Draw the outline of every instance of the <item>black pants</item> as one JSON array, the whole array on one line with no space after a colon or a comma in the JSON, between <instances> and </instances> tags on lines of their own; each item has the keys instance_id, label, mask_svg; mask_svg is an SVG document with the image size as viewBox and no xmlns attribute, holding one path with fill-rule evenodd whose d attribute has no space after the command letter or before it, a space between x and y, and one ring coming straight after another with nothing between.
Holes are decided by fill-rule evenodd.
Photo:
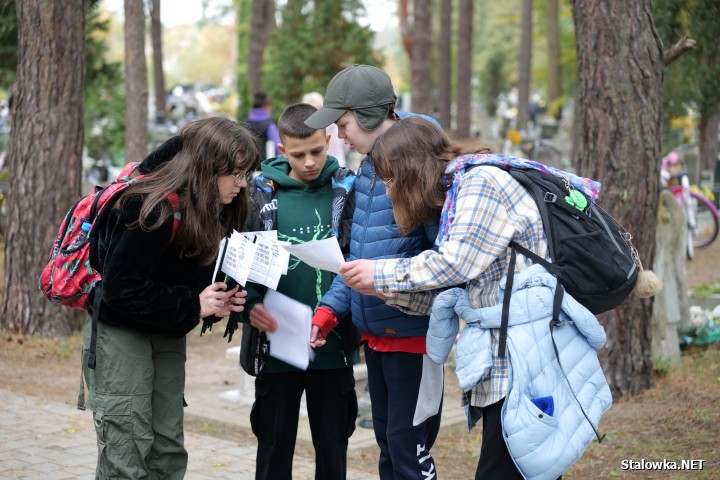
<instances>
[{"instance_id":1,"label":"black pants","mask_svg":"<svg viewBox=\"0 0 720 480\"><path fill-rule=\"evenodd\" d=\"M480 457L474 480L524 480L522 476L515 465L509 452L502 431L501 413L504 399L483 408L483 433ZM561 475L558 480L562 479Z\"/></svg>"},{"instance_id":2,"label":"black pants","mask_svg":"<svg viewBox=\"0 0 720 480\"><path fill-rule=\"evenodd\" d=\"M297 434L301 396L305 392L316 463L315 480L342 480L346 478L348 440L355 428L358 408L352 366L340 369L299 371L263 374L255 379L255 398L250 417L253 432L258 440L255 480L290 480L292 476L292 464Z\"/></svg>"},{"instance_id":3,"label":"black pants","mask_svg":"<svg viewBox=\"0 0 720 480\"><path fill-rule=\"evenodd\" d=\"M378 463L379 476L380 480L402 480L437 479L436 465L430 452L440 428L444 379L443 365L434 364L426 355L402 352L380 352L372 350L365 344L365 352L374 431L380 451Z\"/></svg>"}]
</instances>

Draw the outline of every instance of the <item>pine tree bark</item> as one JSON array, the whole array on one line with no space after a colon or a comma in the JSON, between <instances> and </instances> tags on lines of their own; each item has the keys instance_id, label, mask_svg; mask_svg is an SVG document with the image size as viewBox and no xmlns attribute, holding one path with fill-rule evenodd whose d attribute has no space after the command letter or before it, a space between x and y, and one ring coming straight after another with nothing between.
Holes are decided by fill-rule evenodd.
<instances>
[{"instance_id":1,"label":"pine tree bark","mask_svg":"<svg viewBox=\"0 0 720 480\"><path fill-rule=\"evenodd\" d=\"M661 41L652 24L651 0L597 0L592 2L573 0L573 12L576 28L578 71L576 121L577 129L577 167L581 175L598 179L603 185L601 204L634 236L633 242L646 269L653 264L658 202L662 127L663 50ZM632 394L652 386L651 342L652 338L652 299L644 300L631 295L620 307L600 316L608 337L601 361L614 396Z\"/></svg>"},{"instance_id":2,"label":"pine tree bark","mask_svg":"<svg viewBox=\"0 0 720 480\"><path fill-rule=\"evenodd\" d=\"M264 53L270 34L275 25L274 17L275 13L275 5L274 0L253 0L251 26L249 43L248 67L247 71L250 90L250 94L253 95L263 89L261 82L261 71Z\"/></svg>"},{"instance_id":3,"label":"pine tree bark","mask_svg":"<svg viewBox=\"0 0 720 480\"><path fill-rule=\"evenodd\" d=\"M431 0L415 0L413 10L411 65L412 110L416 113L431 115L433 102L431 95L432 79L432 53Z\"/></svg>"},{"instance_id":4,"label":"pine tree bark","mask_svg":"<svg viewBox=\"0 0 720 480\"><path fill-rule=\"evenodd\" d=\"M699 127L699 149L701 157L701 169L711 172L716 172L716 164L720 150L720 140L718 134L720 131L720 109L716 111L701 115ZM714 183L719 183L720 179L716 179Z\"/></svg>"},{"instance_id":5,"label":"pine tree bark","mask_svg":"<svg viewBox=\"0 0 720 480\"><path fill-rule=\"evenodd\" d=\"M153 53L153 64L154 82L156 118L157 122L163 123L166 118L166 91L163 64L162 37L161 10L161 0L152 0L151 19L151 33Z\"/></svg>"},{"instance_id":6,"label":"pine tree bark","mask_svg":"<svg viewBox=\"0 0 720 480\"><path fill-rule=\"evenodd\" d=\"M451 129L452 69L452 25L451 21L452 15L452 0L442 0L441 6L440 39L439 99L439 121L443 128L447 130Z\"/></svg>"},{"instance_id":7,"label":"pine tree bark","mask_svg":"<svg viewBox=\"0 0 720 480\"><path fill-rule=\"evenodd\" d=\"M15 334L66 335L80 326L81 315L46 301L38 291L38 279L63 216L80 193L81 156L83 147L84 57L84 10L71 0L24 0L17 3L18 33L18 54L17 81L14 94L10 160L9 220L5 235L5 280L0 296L3 305L2 324Z\"/></svg>"},{"instance_id":8,"label":"pine tree bark","mask_svg":"<svg viewBox=\"0 0 720 480\"><path fill-rule=\"evenodd\" d=\"M457 65L456 118L456 128L455 133L457 138L466 139L470 137L470 132L472 97L471 87L472 71L471 73L472 57L473 19L474 13L473 0L461 0L459 8L458 53Z\"/></svg>"},{"instance_id":9,"label":"pine tree bark","mask_svg":"<svg viewBox=\"0 0 720 480\"><path fill-rule=\"evenodd\" d=\"M521 36L519 58L518 99L517 129L522 132L526 130L529 117L529 104L531 77L532 45L532 24L533 0L521 0Z\"/></svg>"},{"instance_id":10,"label":"pine tree bark","mask_svg":"<svg viewBox=\"0 0 720 480\"><path fill-rule=\"evenodd\" d=\"M548 103L553 105L555 118L559 120L561 116L561 106L558 102L562 95L562 82L560 41L558 0L547 0L546 9L546 24L548 47Z\"/></svg>"},{"instance_id":11,"label":"pine tree bark","mask_svg":"<svg viewBox=\"0 0 720 480\"><path fill-rule=\"evenodd\" d=\"M147 68L145 54L145 16L143 0L124 0L125 28L125 64L126 86L125 139L125 162L142 161L148 152L148 85Z\"/></svg>"}]
</instances>

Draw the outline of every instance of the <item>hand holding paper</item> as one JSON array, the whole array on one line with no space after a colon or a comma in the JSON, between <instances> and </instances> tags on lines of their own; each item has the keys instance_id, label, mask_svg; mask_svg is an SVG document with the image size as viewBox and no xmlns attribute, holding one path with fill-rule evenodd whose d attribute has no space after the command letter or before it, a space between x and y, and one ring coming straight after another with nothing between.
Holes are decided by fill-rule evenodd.
<instances>
[{"instance_id":1,"label":"hand holding paper","mask_svg":"<svg viewBox=\"0 0 720 480\"><path fill-rule=\"evenodd\" d=\"M276 319L278 327L274 332L268 332L267 334L272 346L270 350L270 355L303 370L307 369L313 353L309 345L312 313L312 309L308 306L269 288L263 302L266 311Z\"/></svg>"}]
</instances>

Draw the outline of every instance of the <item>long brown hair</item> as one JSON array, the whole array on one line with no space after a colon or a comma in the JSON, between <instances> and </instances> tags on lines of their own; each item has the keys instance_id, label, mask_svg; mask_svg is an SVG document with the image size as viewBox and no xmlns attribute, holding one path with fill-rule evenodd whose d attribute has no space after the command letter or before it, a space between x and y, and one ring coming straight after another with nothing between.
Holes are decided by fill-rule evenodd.
<instances>
[{"instance_id":1,"label":"long brown hair","mask_svg":"<svg viewBox=\"0 0 720 480\"><path fill-rule=\"evenodd\" d=\"M452 178L443 174L449 162L458 156L469 153L490 153L489 149L483 148L472 151L467 150L456 144L441 130L428 121L419 116L411 116L396 122L377 139L373 147L371 155L376 172L390 187L390 194L393 205L395 220L403 236L426 221L438 218L445 200L445 195L450 186Z\"/></svg>"},{"instance_id":2,"label":"long brown hair","mask_svg":"<svg viewBox=\"0 0 720 480\"><path fill-rule=\"evenodd\" d=\"M250 131L233 120L222 117L211 117L188 123L180 133L182 148L174 157L128 188L128 194L136 194L144 197L138 221L128 226L150 231L158 228L174 214L168 202L164 201L170 191L177 192L181 200L180 210L182 217L179 230L175 241L184 257L199 257L200 264L207 265L216 259L220 239L233 230L243 228L248 212L248 198L246 189L242 189L230 204L222 205L217 182L219 176L254 170L260 162L260 156L256 141ZM123 195L121 201L130 195Z\"/></svg>"}]
</instances>

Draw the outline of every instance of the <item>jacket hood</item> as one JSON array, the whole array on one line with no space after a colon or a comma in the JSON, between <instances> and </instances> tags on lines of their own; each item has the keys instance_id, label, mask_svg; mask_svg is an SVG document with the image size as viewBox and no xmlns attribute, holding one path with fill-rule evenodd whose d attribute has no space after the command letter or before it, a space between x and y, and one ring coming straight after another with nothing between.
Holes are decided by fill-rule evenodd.
<instances>
[{"instance_id":1,"label":"jacket hood","mask_svg":"<svg viewBox=\"0 0 720 480\"><path fill-rule=\"evenodd\" d=\"M258 122L272 119L271 113L261 108L251 109L248 115L247 119L250 121Z\"/></svg>"},{"instance_id":2,"label":"jacket hood","mask_svg":"<svg viewBox=\"0 0 720 480\"><path fill-rule=\"evenodd\" d=\"M322 186L333 174L339 167L338 160L329 155L325 164L318 178L306 185L290 177L289 175L291 168L288 160L284 155L264 160L261 164L261 171L266 178L275 182L284 188L316 188Z\"/></svg>"}]
</instances>

